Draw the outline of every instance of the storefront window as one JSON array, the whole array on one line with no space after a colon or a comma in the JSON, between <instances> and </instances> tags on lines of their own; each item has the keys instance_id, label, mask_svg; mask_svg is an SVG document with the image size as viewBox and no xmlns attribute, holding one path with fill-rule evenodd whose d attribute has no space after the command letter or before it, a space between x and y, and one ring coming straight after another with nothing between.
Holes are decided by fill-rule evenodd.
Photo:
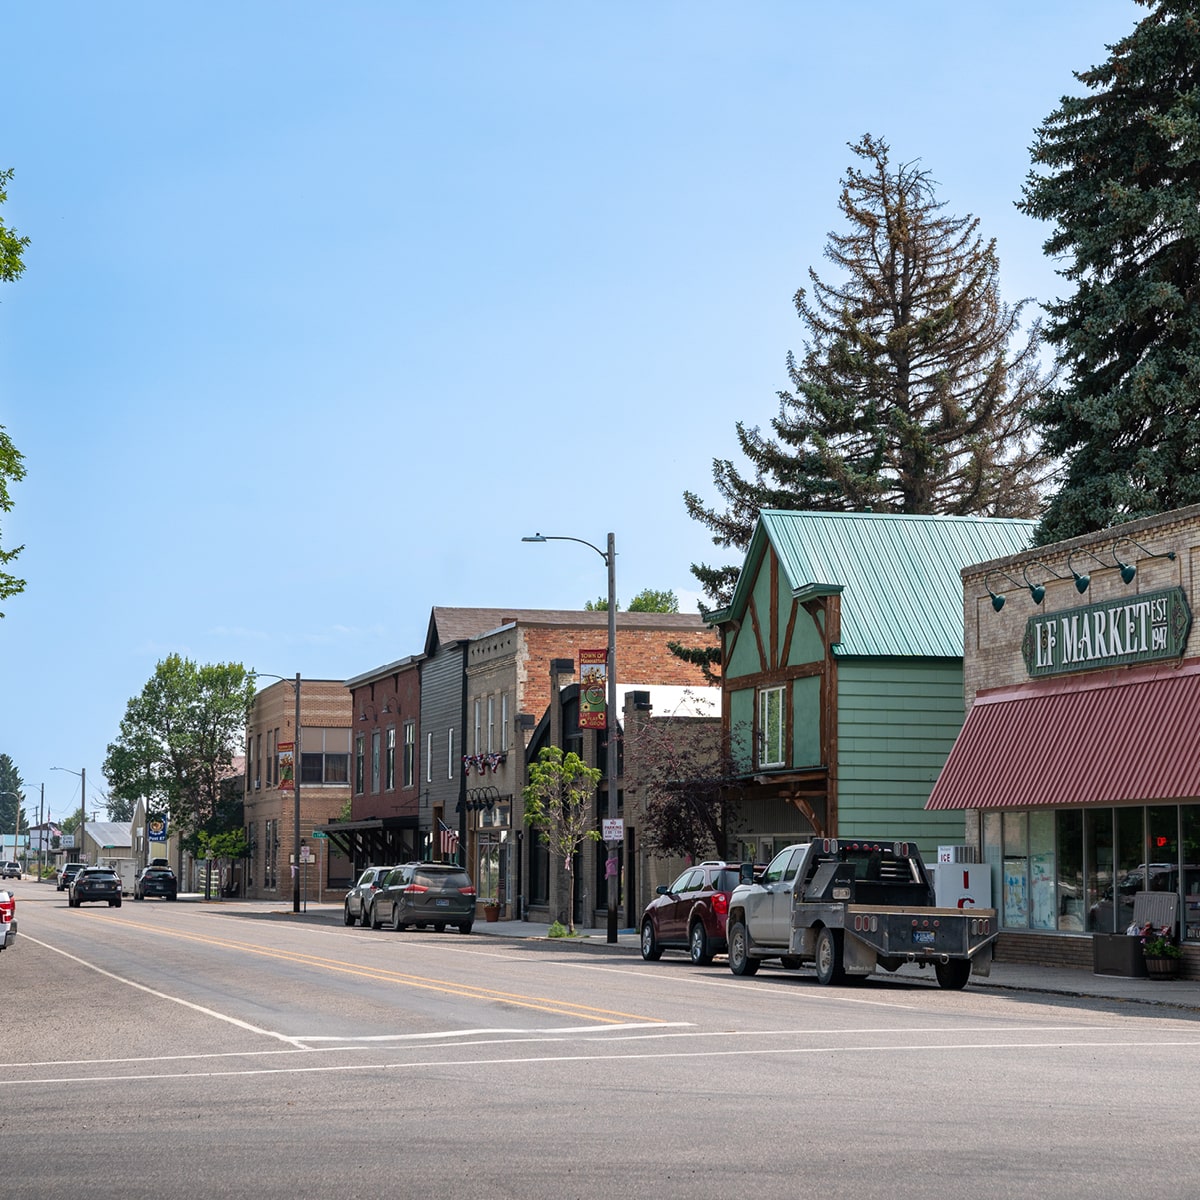
<instances>
[{"instance_id":1,"label":"storefront window","mask_svg":"<svg viewBox=\"0 0 1200 1200\"><path fill-rule=\"evenodd\" d=\"M1115 932L1122 932L1132 923L1134 893L1146 888L1144 824L1143 819L1144 811L1141 807L1130 809L1116 809L1117 844L1116 863L1116 915Z\"/></svg>"},{"instance_id":2,"label":"storefront window","mask_svg":"<svg viewBox=\"0 0 1200 1200\"><path fill-rule=\"evenodd\" d=\"M1057 895L1058 929L1069 932L1082 932L1085 927L1083 856L1083 813L1079 810L1060 810L1055 813L1057 833Z\"/></svg>"},{"instance_id":3,"label":"storefront window","mask_svg":"<svg viewBox=\"0 0 1200 1200\"><path fill-rule=\"evenodd\" d=\"M1001 918L1003 927L1028 927L1029 909L1029 883L1027 829L1027 814L1023 812L1004 812L1003 817L1003 847L1002 902Z\"/></svg>"},{"instance_id":4,"label":"storefront window","mask_svg":"<svg viewBox=\"0 0 1200 1200\"><path fill-rule=\"evenodd\" d=\"M1052 811L1037 811L1029 814L1028 822L1030 851L1029 866L1030 929L1053 929L1057 927L1057 917L1055 903L1055 868L1054 815Z\"/></svg>"},{"instance_id":5,"label":"storefront window","mask_svg":"<svg viewBox=\"0 0 1200 1200\"><path fill-rule=\"evenodd\" d=\"M1115 932L1115 919L1112 894L1114 858L1113 847L1113 812L1109 807L1084 810L1088 919L1087 928L1089 932Z\"/></svg>"},{"instance_id":6,"label":"storefront window","mask_svg":"<svg viewBox=\"0 0 1200 1200\"><path fill-rule=\"evenodd\" d=\"M1184 907L1181 920L1181 927L1187 940L1200 941L1200 805L1186 805L1181 807L1181 841L1184 870Z\"/></svg>"}]
</instances>

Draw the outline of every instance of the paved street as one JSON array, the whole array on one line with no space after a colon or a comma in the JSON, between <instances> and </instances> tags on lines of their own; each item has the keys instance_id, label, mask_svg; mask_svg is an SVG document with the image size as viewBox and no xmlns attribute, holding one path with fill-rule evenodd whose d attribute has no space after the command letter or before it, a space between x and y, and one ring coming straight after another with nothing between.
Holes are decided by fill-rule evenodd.
<instances>
[{"instance_id":1,"label":"paved street","mask_svg":"<svg viewBox=\"0 0 1200 1200\"><path fill-rule=\"evenodd\" d=\"M682 1197L697 1193L959 1197L978 1191L1009 1196L1193 1195L1198 1187L1192 1098L1200 1050L1198 1015L1191 1009L993 985L951 994L909 978L822 989L810 975L766 968L754 979L735 979L722 964L697 970L678 955L643 964L628 934L618 947L515 937L480 925L472 935L346 929L332 905L294 916L287 905L148 902L70 910L53 887L17 884L20 946L0 956L5 1035L0 1070L0 1136L4 1197L111 1196L215 1196Z\"/></svg>"}]
</instances>

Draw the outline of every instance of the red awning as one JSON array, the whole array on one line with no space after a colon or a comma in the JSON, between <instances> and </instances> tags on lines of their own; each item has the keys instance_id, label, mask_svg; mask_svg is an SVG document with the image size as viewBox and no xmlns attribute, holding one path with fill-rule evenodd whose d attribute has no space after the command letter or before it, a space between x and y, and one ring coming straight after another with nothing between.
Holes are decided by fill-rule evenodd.
<instances>
[{"instance_id":1,"label":"red awning","mask_svg":"<svg viewBox=\"0 0 1200 1200\"><path fill-rule=\"evenodd\" d=\"M979 693L926 805L926 810L981 809L1195 800L1200 797L1200 659L1177 664L1108 670L1055 680L1044 680Z\"/></svg>"}]
</instances>

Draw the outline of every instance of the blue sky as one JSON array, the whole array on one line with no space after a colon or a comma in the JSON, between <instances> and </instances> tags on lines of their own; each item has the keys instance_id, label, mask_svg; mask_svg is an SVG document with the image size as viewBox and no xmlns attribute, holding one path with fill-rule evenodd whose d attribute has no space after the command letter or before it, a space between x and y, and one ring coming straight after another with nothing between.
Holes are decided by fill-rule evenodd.
<instances>
[{"instance_id":1,"label":"blue sky","mask_svg":"<svg viewBox=\"0 0 1200 1200\"><path fill-rule=\"evenodd\" d=\"M606 591L604 563L584 546L521 544L534 530L603 542L614 531L622 602L644 587L673 588L690 611L698 598L688 564L728 561L682 508L685 488L712 500L711 458L734 454L734 420L764 425L776 411L787 351L804 348L791 296L822 257L851 143L866 132L888 139L896 161L921 160L951 213L974 213L998 244L1004 299L1050 300L1064 289L1040 246L1049 231L1015 211L1036 126L1145 12L1129 0L1046 0L806 3L463 3L44 0L9 19L0 166L16 169L2 219L32 239L22 280L0 287L0 417L28 467L0 533L28 590L6 602L0 629L0 749L17 763L35 812L41 784L54 817L78 808L79 780L53 766L88 770L89 804L101 808L102 762L127 705L168 652L285 675L344 679L421 649L432 605L576 608Z\"/></svg>"}]
</instances>

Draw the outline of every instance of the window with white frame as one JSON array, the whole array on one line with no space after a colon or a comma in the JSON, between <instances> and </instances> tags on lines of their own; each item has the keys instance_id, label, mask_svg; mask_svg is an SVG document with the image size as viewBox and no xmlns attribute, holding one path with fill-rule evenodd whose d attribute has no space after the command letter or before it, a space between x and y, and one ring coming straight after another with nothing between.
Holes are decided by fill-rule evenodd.
<instances>
[{"instance_id":1,"label":"window with white frame","mask_svg":"<svg viewBox=\"0 0 1200 1200\"><path fill-rule=\"evenodd\" d=\"M389 791L394 790L395 784L396 728L391 726L387 729L386 736L385 767L385 788Z\"/></svg>"},{"instance_id":2,"label":"window with white frame","mask_svg":"<svg viewBox=\"0 0 1200 1200\"><path fill-rule=\"evenodd\" d=\"M454 730L452 726L448 731L447 740L447 779L454 779L455 764L454 759Z\"/></svg>"},{"instance_id":3,"label":"window with white frame","mask_svg":"<svg viewBox=\"0 0 1200 1200\"><path fill-rule=\"evenodd\" d=\"M407 721L404 726L402 781L402 786L406 788L413 786L415 779L415 722Z\"/></svg>"},{"instance_id":4,"label":"window with white frame","mask_svg":"<svg viewBox=\"0 0 1200 1200\"><path fill-rule=\"evenodd\" d=\"M508 701L507 692L501 695L501 717L500 740L500 751L507 752L509 740L508 722L509 724L508 709Z\"/></svg>"},{"instance_id":5,"label":"window with white frame","mask_svg":"<svg viewBox=\"0 0 1200 1200\"><path fill-rule=\"evenodd\" d=\"M773 687L760 690L758 697L758 727L757 731L758 763L759 767L774 767L784 765L784 687Z\"/></svg>"},{"instance_id":6,"label":"window with white frame","mask_svg":"<svg viewBox=\"0 0 1200 1200\"><path fill-rule=\"evenodd\" d=\"M477 755L482 753L481 738L481 700L475 699L473 708L474 716L474 732L473 753Z\"/></svg>"},{"instance_id":7,"label":"window with white frame","mask_svg":"<svg viewBox=\"0 0 1200 1200\"><path fill-rule=\"evenodd\" d=\"M379 730L373 730L371 740L371 794L378 794L380 790L381 766L381 738Z\"/></svg>"},{"instance_id":8,"label":"window with white frame","mask_svg":"<svg viewBox=\"0 0 1200 1200\"><path fill-rule=\"evenodd\" d=\"M487 752L490 754L495 752L495 698L490 695L487 699Z\"/></svg>"},{"instance_id":9,"label":"window with white frame","mask_svg":"<svg viewBox=\"0 0 1200 1200\"><path fill-rule=\"evenodd\" d=\"M426 782L432 782L432 771L433 755L432 751L433 743L433 736L432 732L427 732L426 767Z\"/></svg>"}]
</instances>

